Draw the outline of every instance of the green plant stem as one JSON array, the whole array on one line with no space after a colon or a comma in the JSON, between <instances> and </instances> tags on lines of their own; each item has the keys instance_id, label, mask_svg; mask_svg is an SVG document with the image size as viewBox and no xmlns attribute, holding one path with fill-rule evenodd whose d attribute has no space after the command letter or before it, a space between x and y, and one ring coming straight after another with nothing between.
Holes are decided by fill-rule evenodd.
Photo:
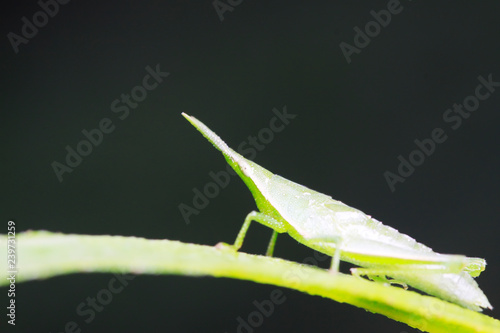
<instances>
[{"instance_id":1,"label":"green plant stem","mask_svg":"<svg viewBox=\"0 0 500 333\"><path fill-rule=\"evenodd\" d=\"M500 321L490 317L429 296L424 296L414 292L373 282L341 273L331 274L322 269L280 259L218 249L214 247L167 240L152 240L134 237L78 235L54 233L42 231L33 231L15 235L18 267L16 282L47 278L63 274L99 272L143 274L174 274L192 276L207 276L234 278L285 287L351 304L405 323L412 327L429 332L500 332ZM8 285L6 269L0 273L0 286ZM0 248L7 249L7 235L0 235ZM7 266L7 256L3 255L0 259L3 268Z\"/></svg>"}]
</instances>

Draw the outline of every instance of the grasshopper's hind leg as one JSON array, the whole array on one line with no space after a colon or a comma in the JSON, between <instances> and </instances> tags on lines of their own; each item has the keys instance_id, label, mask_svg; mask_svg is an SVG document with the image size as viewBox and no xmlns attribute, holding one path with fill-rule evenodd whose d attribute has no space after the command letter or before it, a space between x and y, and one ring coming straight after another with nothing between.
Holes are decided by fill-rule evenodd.
<instances>
[{"instance_id":1,"label":"grasshopper's hind leg","mask_svg":"<svg viewBox=\"0 0 500 333\"><path fill-rule=\"evenodd\" d=\"M383 266L362 268L352 268L351 271L352 275L360 277L361 276L365 276L374 281L392 284L401 284L406 290L407 286L404 282L398 281L397 276L403 276L409 272L417 273L434 274L459 273L469 267L468 265L470 259L459 255L441 255L442 261L428 262L408 261L408 263L403 263ZM386 278L391 276L391 279Z\"/></svg>"},{"instance_id":2,"label":"grasshopper's hind leg","mask_svg":"<svg viewBox=\"0 0 500 333\"><path fill-rule=\"evenodd\" d=\"M376 266L359 268L352 268L351 271L353 275L358 276L365 275L369 277L377 276L381 277L388 276L394 276L408 274L408 272L431 274L444 274L449 273L456 274L464 271L468 272L471 276L477 276L482 269L485 267L480 265L485 261L478 258L470 258L460 255L440 255L431 260L423 258L419 259L406 259L406 262L403 262L391 264L381 264Z\"/></svg>"},{"instance_id":3,"label":"grasshopper's hind leg","mask_svg":"<svg viewBox=\"0 0 500 333\"><path fill-rule=\"evenodd\" d=\"M285 224L281 222L266 214L256 211L252 211L247 215L243 224L233 245L230 245L226 243L218 243L215 247L222 249L228 248L236 251L240 249L242 245L247 232L251 222L255 221L273 229L274 231L269 244L266 255L273 255L274 247L276 240L277 233L282 233L287 231Z\"/></svg>"}]
</instances>

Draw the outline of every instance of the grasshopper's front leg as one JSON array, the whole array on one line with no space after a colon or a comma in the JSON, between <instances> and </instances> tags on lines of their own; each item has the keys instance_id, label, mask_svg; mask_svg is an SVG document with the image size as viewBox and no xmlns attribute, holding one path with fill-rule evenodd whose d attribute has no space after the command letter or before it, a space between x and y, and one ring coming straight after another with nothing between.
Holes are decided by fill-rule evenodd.
<instances>
[{"instance_id":1,"label":"grasshopper's front leg","mask_svg":"<svg viewBox=\"0 0 500 333\"><path fill-rule=\"evenodd\" d=\"M266 256L272 256L274 250L274 246L276 242L277 234L282 233L287 231L285 224L266 214L255 211L251 211L247 216L241 228L233 245L228 244L222 242L217 244L216 247L222 249L228 248L236 251L240 249L249 227L251 222L255 221L273 229L273 234L267 249Z\"/></svg>"}]
</instances>

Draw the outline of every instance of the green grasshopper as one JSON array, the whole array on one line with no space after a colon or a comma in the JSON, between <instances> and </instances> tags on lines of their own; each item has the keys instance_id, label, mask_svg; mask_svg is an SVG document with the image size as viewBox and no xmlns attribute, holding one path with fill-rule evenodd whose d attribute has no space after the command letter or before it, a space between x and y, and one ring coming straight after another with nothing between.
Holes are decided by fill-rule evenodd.
<instances>
[{"instance_id":1,"label":"green grasshopper","mask_svg":"<svg viewBox=\"0 0 500 333\"><path fill-rule=\"evenodd\" d=\"M478 276L485 269L486 263L484 259L456 255L440 254L391 227L385 225L368 215L328 196L274 174L242 156L227 146L225 142L205 125L195 118L183 113L184 117L208 139L224 155L225 159L250 189L259 210L248 214L234 244L219 243L217 247L239 250L251 222L256 221L274 230L266 255L272 255L278 233L286 233L304 245L332 257L331 273L338 272L340 259L361 267L350 269L354 276L366 276L372 280L392 284L408 285L423 292L476 311L482 311L483 308L493 309L488 300L473 278Z\"/></svg>"}]
</instances>

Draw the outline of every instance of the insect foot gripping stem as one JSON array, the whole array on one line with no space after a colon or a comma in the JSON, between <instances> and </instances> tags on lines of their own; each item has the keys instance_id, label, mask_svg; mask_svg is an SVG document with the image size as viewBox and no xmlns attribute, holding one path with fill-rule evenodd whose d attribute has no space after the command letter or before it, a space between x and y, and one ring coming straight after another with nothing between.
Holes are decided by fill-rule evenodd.
<instances>
[{"instance_id":1,"label":"insect foot gripping stem","mask_svg":"<svg viewBox=\"0 0 500 333\"><path fill-rule=\"evenodd\" d=\"M222 249L230 249L236 251L240 249L249 227L252 221L256 221L266 226L271 228L277 232L287 232L286 228L282 222L280 222L272 217L263 213L255 211L251 211L247 216L238 234L234 244L230 245L226 243L218 243L215 248ZM266 255L272 255L276 239L274 232L267 250Z\"/></svg>"},{"instance_id":2,"label":"insect foot gripping stem","mask_svg":"<svg viewBox=\"0 0 500 333\"><path fill-rule=\"evenodd\" d=\"M215 246L217 249L224 250L236 251L239 250L235 248L234 245L229 244L224 242L220 242L215 245Z\"/></svg>"}]
</instances>

